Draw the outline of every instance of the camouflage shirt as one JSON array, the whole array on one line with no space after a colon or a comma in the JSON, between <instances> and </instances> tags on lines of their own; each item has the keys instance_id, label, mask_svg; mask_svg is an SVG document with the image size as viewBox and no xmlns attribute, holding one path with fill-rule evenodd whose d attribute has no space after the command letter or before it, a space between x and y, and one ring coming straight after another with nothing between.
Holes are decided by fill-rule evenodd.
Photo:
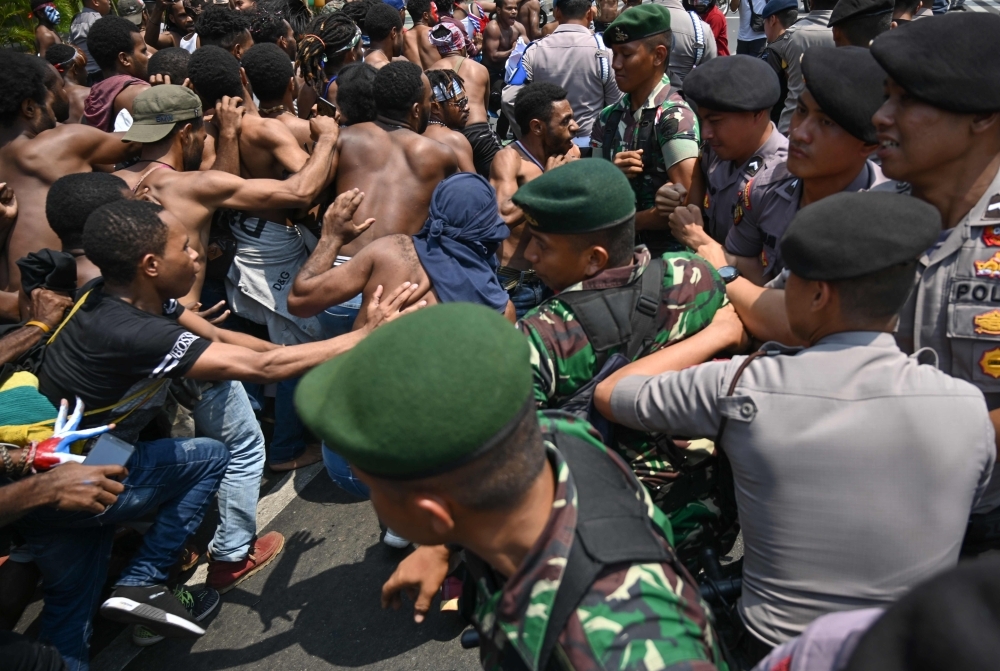
<instances>
[{"instance_id":1,"label":"camouflage shirt","mask_svg":"<svg viewBox=\"0 0 1000 671\"><path fill-rule=\"evenodd\" d=\"M725 668L705 606L692 578L682 568L680 573L670 564L615 564L600 574L560 634L552 656L576 671L628 670L709 671ZM549 613L559 589L575 533L578 510L577 492L572 473L555 445L546 442L548 459L557 477L557 486L550 516L542 534L515 574L505 581L475 555L467 555L469 570L476 579L477 599L474 619L481 636L481 662L486 671L499 671L502 654L511 654L511 647L531 671L537 671ZM543 433L557 432L576 435L606 452L596 433L585 421L539 416ZM642 487L635 494L643 498L654 526L662 533L665 547L671 539L670 524ZM612 456L616 465L625 470L628 466Z\"/></svg>"}]
</instances>

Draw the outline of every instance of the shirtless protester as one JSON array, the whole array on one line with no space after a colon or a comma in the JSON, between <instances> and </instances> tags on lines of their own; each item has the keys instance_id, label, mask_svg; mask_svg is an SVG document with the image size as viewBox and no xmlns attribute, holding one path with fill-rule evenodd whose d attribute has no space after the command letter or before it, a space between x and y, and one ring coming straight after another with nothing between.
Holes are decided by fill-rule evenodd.
<instances>
[{"instance_id":1,"label":"shirtless protester","mask_svg":"<svg viewBox=\"0 0 1000 671\"><path fill-rule=\"evenodd\" d=\"M187 77L187 70L191 55L187 50L177 47L169 47L158 51L150 57L147 66L147 73L151 81L155 81L154 77L161 74L162 83L170 83L183 85Z\"/></svg>"},{"instance_id":2,"label":"shirtless protester","mask_svg":"<svg viewBox=\"0 0 1000 671\"><path fill-rule=\"evenodd\" d=\"M232 54L237 60L241 59L243 54L252 46L253 42L250 32L250 22L248 17L245 13L229 9L228 5L221 5L213 4L205 9L195 22L195 30L198 36L200 47L209 45L221 47Z\"/></svg>"},{"instance_id":3,"label":"shirtless protester","mask_svg":"<svg viewBox=\"0 0 1000 671\"><path fill-rule=\"evenodd\" d=\"M459 169L464 172L475 172L472 147L461 131L465 126L469 116L469 104L468 97L463 87L464 81L453 70L430 70L426 71L432 89L431 113L428 125L424 136L451 147L458 157Z\"/></svg>"},{"instance_id":4,"label":"shirtless protester","mask_svg":"<svg viewBox=\"0 0 1000 671\"><path fill-rule=\"evenodd\" d=\"M377 117L377 111L373 96L373 84L378 71L373 67L363 62L359 61L350 64L341 71L338 80L339 85L338 94L337 120L342 128L350 125L374 121Z\"/></svg>"},{"instance_id":5,"label":"shirtless protester","mask_svg":"<svg viewBox=\"0 0 1000 671\"><path fill-rule=\"evenodd\" d=\"M429 81L417 65L407 62L393 62L379 70L373 83L372 91L378 115L374 122L354 123L341 130L338 146L335 189L338 194L355 188L368 195L353 216L357 224L373 218L375 223L341 249L336 264L344 262L374 240L394 233L413 235L420 231L426 221L433 191L440 181L458 170L458 158L449 147L423 136L429 121L431 92ZM354 322L361 304L360 295L337 308L336 314L339 324L333 332L347 332Z\"/></svg>"},{"instance_id":6,"label":"shirtless protester","mask_svg":"<svg viewBox=\"0 0 1000 671\"><path fill-rule=\"evenodd\" d=\"M294 30L288 21L279 12L267 7L258 6L250 15L250 31L254 44L272 43L279 47L286 55L289 61L294 61L297 53L297 41Z\"/></svg>"},{"instance_id":7,"label":"shirtless protester","mask_svg":"<svg viewBox=\"0 0 1000 671\"><path fill-rule=\"evenodd\" d=\"M397 10L383 1L372 6L365 18L365 29L370 39L370 47L364 61L375 68L379 69L404 53L405 45L402 18Z\"/></svg>"},{"instance_id":8,"label":"shirtless protester","mask_svg":"<svg viewBox=\"0 0 1000 671\"><path fill-rule=\"evenodd\" d=\"M258 111L261 117L280 121L294 136L299 146L308 151L311 145L311 135L309 122L295 115L294 101L297 93L297 85L292 64L285 53L278 45L270 43L260 43L250 48L243 57L242 65L252 89L259 100Z\"/></svg>"},{"instance_id":9,"label":"shirtless protester","mask_svg":"<svg viewBox=\"0 0 1000 671\"><path fill-rule=\"evenodd\" d=\"M490 180L496 191L501 215L511 229L511 235L503 244L498 272L499 279L511 296L519 318L529 310L542 302L550 293L523 256L531 237L526 227L523 212L510 200L517 189L549 170L579 157L579 150L572 140L578 128L565 90L552 84L535 82L525 86L518 92L514 107L514 120L522 130L522 137L499 152L494 160Z\"/></svg>"},{"instance_id":10,"label":"shirtless protester","mask_svg":"<svg viewBox=\"0 0 1000 671\"><path fill-rule=\"evenodd\" d=\"M148 3L149 8L149 16L144 34L144 39L147 44L155 49L162 49L172 47L184 48L186 51L193 52L197 46L197 36L195 32L195 18L192 12L187 11L189 6L177 0L156 0ZM161 30L161 23L166 30Z\"/></svg>"},{"instance_id":11,"label":"shirtless protester","mask_svg":"<svg viewBox=\"0 0 1000 671\"><path fill-rule=\"evenodd\" d=\"M431 31L430 39L442 56L430 69L435 70L451 70L460 76L465 90L468 96L468 117L461 131L471 144L472 148L476 171L481 175L488 178L491 164L500 147L499 140L489 125L487 111L490 93L490 80L488 71L484 66L468 57L468 44L463 33L456 26L449 24L440 24Z\"/></svg>"},{"instance_id":12,"label":"shirtless protester","mask_svg":"<svg viewBox=\"0 0 1000 671\"><path fill-rule=\"evenodd\" d=\"M517 20L525 29L528 37L528 41L540 40L543 36L542 26L540 24L540 13L541 9L539 0L518 0L518 5Z\"/></svg>"},{"instance_id":13,"label":"shirtless protester","mask_svg":"<svg viewBox=\"0 0 1000 671\"><path fill-rule=\"evenodd\" d=\"M483 56L483 61L490 73L491 82L495 85L497 81L503 81L506 62L520 37L526 42L530 42L525 27L517 20L518 14L518 0L501 0L497 7L496 18L490 21L484 33Z\"/></svg>"},{"instance_id":14,"label":"shirtless protester","mask_svg":"<svg viewBox=\"0 0 1000 671\"><path fill-rule=\"evenodd\" d=\"M34 30L35 42L35 53L44 58L48 48L53 45L63 43L57 31L62 15L51 0L31 0L31 13L38 22Z\"/></svg>"},{"instance_id":15,"label":"shirtless protester","mask_svg":"<svg viewBox=\"0 0 1000 671\"><path fill-rule=\"evenodd\" d=\"M148 49L138 28L128 20L115 16L108 16L100 19L92 26L87 38L88 49L100 68L103 79L92 86L85 104L84 117L88 125L108 132L127 130L131 117L132 104L136 96L148 87L147 74Z\"/></svg>"},{"instance_id":16,"label":"shirtless protester","mask_svg":"<svg viewBox=\"0 0 1000 671\"><path fill-rule=\"evenodd\" d=\"M318 15L309 25L307 34L300 36L296 66L306 85L300 88L297 104L297 112L300 118L307 119L313 114L314 108L321 113L331 115L337 103L337 81L340 70L348 64L364 59L361 29L343 12Z\"/></svg>"},{"instance_id":17,"label":"shirtless protester","mask_svg":"<svg viewBox=\"0 0 1000 671\"><path fill-rule=\"evenodd\" d=\"M70 105L70 111L69 116L65 123L80 123L84 113L85 102L91 89L87 84L86 57L78 48L65 44L54 44L47 50L44 58L62 75Z\"/></svg>"},{"instance_id":18,"label":"shirtless protester","mask_svg":"<svg viewBox=\"0 0 1000 671\"><path fill-rule=\"evenodd\" d=\"M49 226L45 214L45 200L49 188L54 181L67 174L92 171L94 165L114 165L136 151L134 146L121 142L122 134L110 134L82 124L57 125L57 121L66 121L69 114L69 103L63 80L52 66L39 58L0 49L0 182L6 183L17 195L19 214L17 225L2 237L7 242L0 252L0 292L16 292L20 284L20 273L15 261L33 251L59 247L59 239ZM8 303L8 294L0 303L0 313L18 322L17 306Z\"/></svg>"},{"instance_id":19,"label":"shirtless protester","mask_svg":"<svg viewBox=\"0 0 1000 671\"><path fill-rule=\"evenodd\" d=\"M424 69L428 69L440 59L437 49L430 43L429 34L434 21L431 14L431 0L409 0L406 8L414 25L405 34L405 56L411 62L418 64Z\"/></svg>"}]
</instances>

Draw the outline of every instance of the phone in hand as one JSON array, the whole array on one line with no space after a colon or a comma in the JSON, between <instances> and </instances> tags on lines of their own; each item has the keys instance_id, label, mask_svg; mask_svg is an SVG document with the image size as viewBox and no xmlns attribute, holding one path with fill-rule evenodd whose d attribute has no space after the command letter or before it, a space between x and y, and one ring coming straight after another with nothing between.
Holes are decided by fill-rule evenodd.
<instances>
[{"instance_id":1,"label":"phone in hand","mask_svg":"<svg viewBox=\"0 0 1000 671\"><path fill-rule=\"evenodd\" d=\"M319 115L331 117L335 118L337 113L337 107L324 97L319 97L317 101L317 110Z\"/></svg>"},{"instance_id":2,"label":"phone in hand","mask_svg":"<svg viewBox=\"0 0 1000 671\"><path fill-rule=\"evenodd\" d=\"M134 451L134 446L106 432L100 436L82 464L86 466L119 465L123 467Z\"/></svg>"}]
</instances>

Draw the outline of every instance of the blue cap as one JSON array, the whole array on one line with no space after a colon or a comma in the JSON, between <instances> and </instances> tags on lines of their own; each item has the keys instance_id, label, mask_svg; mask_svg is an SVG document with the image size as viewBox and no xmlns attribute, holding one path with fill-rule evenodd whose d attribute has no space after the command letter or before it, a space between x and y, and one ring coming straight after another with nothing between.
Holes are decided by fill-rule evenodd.
<instances>
[{"instance_id":1,"label":"blue cap","mask_svg":"<svg viewBox=\"0 0 1000 671\"><path fill-rule=\"evenodd\" d=\"M398 10L404 10L406 5L405 0L382 0L387 4Z\"/></svg>"},{"instance_id":2,"label":"blue cap","mask_svg":"<svg viewBox=\"0 0 1000 671\"><path fill-rule=\"evenodd\" d=\"M760 16L765 19L779 12L794 8L798 9L798 0L768 0Z\"/></svg>"}]
</instances>

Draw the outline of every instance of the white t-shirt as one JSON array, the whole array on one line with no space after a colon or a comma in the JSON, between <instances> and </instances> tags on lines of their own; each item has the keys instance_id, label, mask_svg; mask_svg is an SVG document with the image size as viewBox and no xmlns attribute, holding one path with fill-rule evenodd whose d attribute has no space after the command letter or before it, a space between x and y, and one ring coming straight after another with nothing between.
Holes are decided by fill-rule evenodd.
<instances>
[{"instance_id":1,"label":"white t-shirt","mask_svg":"<svg viewBox=\"0 0 1000 671\"><path fill-rule=\"evenodd\" d=\"M755 13L760 14L763 12L766 0L740 0L739 15L740 25L739 23L738 40L743 41L750 41L767 38L764 32L755 32L750 28L751 20L751 15L750 2L753 2L753 9Z\"/></svg>"}]
</instances>

